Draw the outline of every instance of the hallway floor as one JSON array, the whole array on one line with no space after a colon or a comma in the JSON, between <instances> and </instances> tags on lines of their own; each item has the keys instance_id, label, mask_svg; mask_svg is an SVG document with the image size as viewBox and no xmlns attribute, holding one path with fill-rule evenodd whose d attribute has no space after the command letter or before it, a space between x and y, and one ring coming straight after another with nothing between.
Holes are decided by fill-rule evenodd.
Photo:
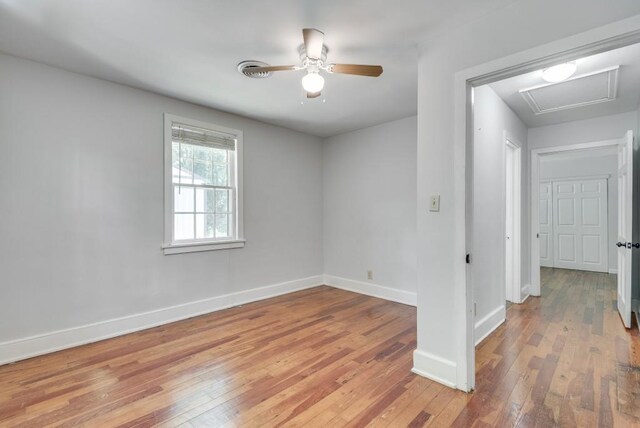
<instances>
[{"instance_id":1,"label":"hallway floor","mask_svg":"<svg viewBox=\"0 0 640 428\"><path fill-rule=\"evenodd\" d=\"M530 297L523 305L511 305L507 312L507 322L480 344L477 350L477 390L456 422L458 426L468 426L479 418L492 426L640 426L640 339L637 328L627 331L620 320L616 306L616 275L548 268L541 270L542 297Z\"/></svg>"}]
</instances>

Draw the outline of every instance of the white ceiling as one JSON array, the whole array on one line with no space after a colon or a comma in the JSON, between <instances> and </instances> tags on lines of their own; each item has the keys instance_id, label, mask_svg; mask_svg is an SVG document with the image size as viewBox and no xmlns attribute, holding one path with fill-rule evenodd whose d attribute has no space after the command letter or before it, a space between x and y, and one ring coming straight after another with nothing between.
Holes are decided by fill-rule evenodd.
<instances>
[{"instance_id":1,"label":"white ceiling","mask_svg":"<svg viewBox=\"0 0 640 428\"><path fill-rule=\"evenodd\" d=\"M536 115L518 91L548 83L542 79L542 70L517 76L490 84L491 87L523 121L529 127L536 127L632 111L637 109L640 99L640 43L577 60L578 69L574 77L602 70L610 67L619 65L618 86L617 96L615 100L607 102ZM582 85L569 84L558 83L554 98L578 99L590 90ZM592 79L593 85L598 84L598 79ZM592 88L594 93L603 88Z\"/></svg>"},{"instance_id":2,"label":"white ceiling","mask_svg":"<svg viewBox=\"0 0 640 428\"><path fill-rule=\"evenodd\" d=\"M513 0L474 1L404 0L391 2L387 0L285 0L276 2L237 0L134 0L87 1L83 0L0 0L0 51L92 76L156 92L320 136L328 136L416 114L417 72L416 44L431 30L478 17ZM300 72L282 72L263 80L246 78L235 70L241 60L261 60L273 65L298 63L297 47L302 43L302 27L316 27L326 33L325 42L329 49L328 62L380 64L384 67L384 74L377 79L344 75L329 75L326 80L326 102L301 104Z\"/></svg>"}]
</instances>

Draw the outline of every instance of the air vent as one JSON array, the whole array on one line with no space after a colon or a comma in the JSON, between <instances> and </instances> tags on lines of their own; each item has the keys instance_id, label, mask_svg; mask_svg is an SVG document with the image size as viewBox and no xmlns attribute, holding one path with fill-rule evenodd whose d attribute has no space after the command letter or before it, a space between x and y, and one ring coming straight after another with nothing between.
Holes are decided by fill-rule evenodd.
<instances>
[{"instance_id":1,"label":"air vent","mask_svg":"<svg viewBox=\"0 0 640 428\"><path fill-rule=\"evenodd\" d=\"M575 108L612 101L617 98L618 76L619 67L617 66L569 79L562 82L542 85L518 91L536 115Z\"/></svg>"},{"instance_id":2,"label":"air vent","mask_svg":"<svg viewBox=\"0 0 640 428\"><path fill-rule=\"evenodd\" d=\"M266 78L270 77L272 73L270 72L251 72L252 68L269 66L269 64L259 61L244 61L239 63L237 67L238 71L247 77L259 79Z\"/></svg>"}]
</instances>

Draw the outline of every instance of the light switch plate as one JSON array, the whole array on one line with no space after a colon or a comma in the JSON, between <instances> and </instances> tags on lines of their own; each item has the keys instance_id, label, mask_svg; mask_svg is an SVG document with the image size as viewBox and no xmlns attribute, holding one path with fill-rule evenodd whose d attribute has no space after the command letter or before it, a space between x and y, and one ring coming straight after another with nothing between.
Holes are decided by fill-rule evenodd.
<instances>
[{"instance_id":1,"label":"light switch plate","mask_svg":"<svg viewBox=\"0 0 640 428\"><path fill-rule=\"evenodd\" d=\"M430 209L428 209L432 212L439 212L440 208L440 195L432 195L430 198Z\"/></svg>"}]
</instances>

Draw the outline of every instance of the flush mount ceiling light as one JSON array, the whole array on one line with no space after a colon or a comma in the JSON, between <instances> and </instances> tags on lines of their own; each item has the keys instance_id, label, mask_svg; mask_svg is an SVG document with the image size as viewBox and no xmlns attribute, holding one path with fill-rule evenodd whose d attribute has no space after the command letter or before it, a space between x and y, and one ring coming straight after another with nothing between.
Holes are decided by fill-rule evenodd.
<instances>
[{"instance_id":1,"label":"flush mount ceiling light","mask_svg":"<svg viewBox=\"0 0 640 428\"><path fill-rule=\"evenodd\" d=\"M273 72L306 70L306 73L301 82L308 98L316 98L320 96L324 86L324 79L320 72L372 77L379 77L383 71L382 65L341 64L326 63L327 49L324 43L324 33L316 29L306 27L303 31L303 39L304 43L299 50L301 63L297 65L271 66L267 65L257 66L257 62L252 61L249 68L246 61L239 64L238 68L240 72L249 77L255 77L251 74L269 75Z\"/></svg>"},{"instance_id":2,"label":"flush mount ceiling light","mask_svg":"<svg viewBox=\"0 0 640 428\"><path fill-rule=\"evenodd\" d=\"M563 81L569 78L575 73L577 69L577 65L575 61L571 62L556 65L543 70L542 76L544 80L551 83L555 83Z\"/></svg>"}]
</instances>

